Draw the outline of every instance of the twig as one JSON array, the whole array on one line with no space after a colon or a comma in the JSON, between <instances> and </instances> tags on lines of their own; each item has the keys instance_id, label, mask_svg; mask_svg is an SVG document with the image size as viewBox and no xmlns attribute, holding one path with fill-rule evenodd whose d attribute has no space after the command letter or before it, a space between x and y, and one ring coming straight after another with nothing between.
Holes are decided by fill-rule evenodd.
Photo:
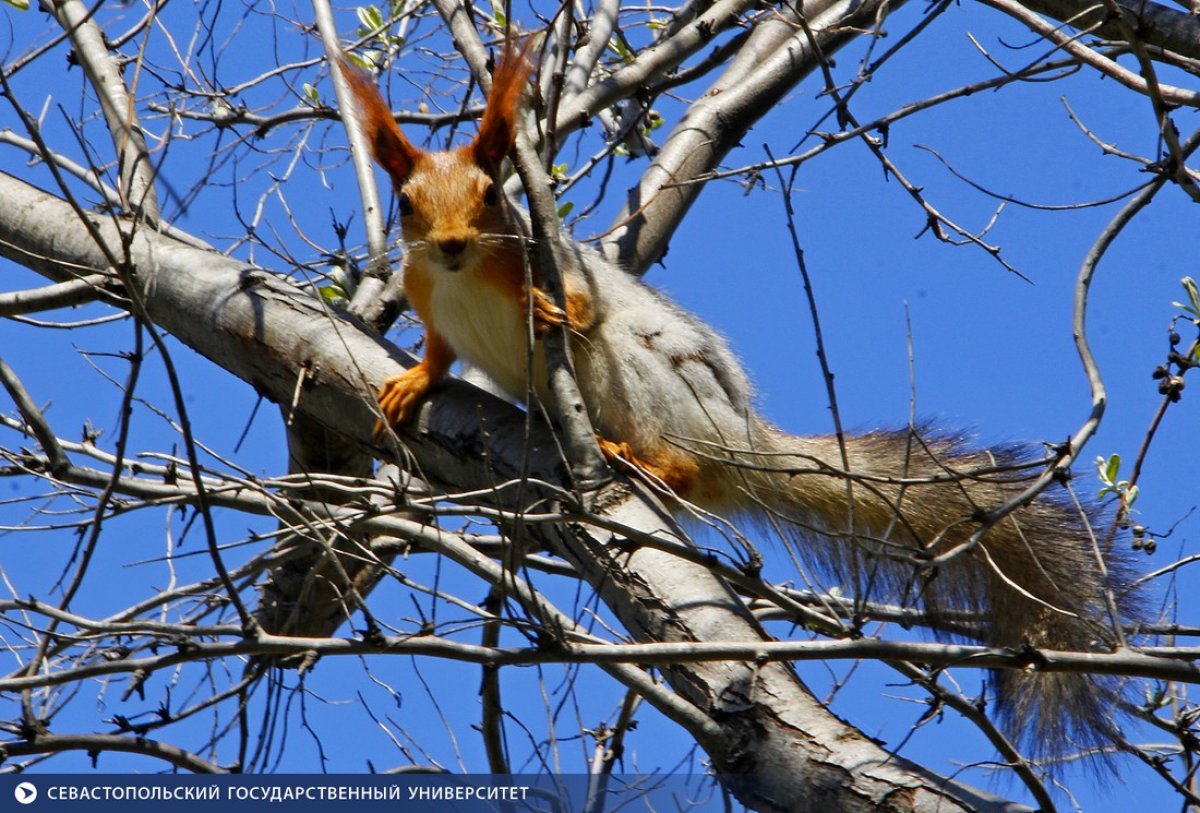
<instances>
[{"instance_id":1,"label":"twig","mask_svg":"<svg viewBox=\"0 0 1200 813\"><path fill-rule=\"evenodd\" d=\"M90 274L80 278L35 289L0 294L0 316L8 317L17 315L69 307L94 301L100 298L103 288L112 281L112 277L102 274Z\"/></svg>"},{"instance_id":2,"label":"twig","mask_svg":"<svg viewBox=\"0 0 1200 813\"><path fill-rule=\"evenodd\" d=\"M13 399L22 415L47 455L47 470L52 476L56 476L70 465L70 461L62 448L40 409L36 406L22 383L8 364L0 357L0 381Z\"/></svg>"},{"instance_id":3,"label":"twig","mask_svg":"<svg viewBox=\"0 0 1200 813\"><path fill-rule=\"evenodd\" d=\"M91 14L79 0L59 0L48 5L70 37L77 57L98 97L117 152L121 178L119 192L126 211L156 223L160 216L154 185L154 171L137 116L134 100L127 89L115 56L105 43L103 33Z\"/></svg>"},{"instance_id":4,"label":"twig","mask_svg":"<svg viewBox=\"0 0 1200 813\"><path fill-rule=\"evenodd\" d=\"M337 35L332 12L328 0L312 0L315 21L331 70L331 78L342 120L349 141L351 156L360 196L368 254L365 272L349 303L350 310L370 322L373 308L383 291L385 283L392 274L388 256L387 234L369 146L357 116L345 114L354 109L353 96L339 67L345 60Z\"/></svg>"}]
</instances>

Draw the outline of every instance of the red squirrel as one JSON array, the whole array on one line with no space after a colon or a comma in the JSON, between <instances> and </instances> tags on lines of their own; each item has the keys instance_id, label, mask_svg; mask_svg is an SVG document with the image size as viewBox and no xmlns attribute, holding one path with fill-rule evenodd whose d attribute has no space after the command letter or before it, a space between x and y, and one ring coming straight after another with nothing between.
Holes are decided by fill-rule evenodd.
<instances>
[{"instance_id":1,"label":"red squirrel","mask_svg":"<svg viewBox=\"0 0 1200 813\"><path fill-rule=\"evenodd\" d=\"M606 456L622 459L679 499L711 511L750 516L788 529L807 563L855 587L867 585L894 601L920 601L935 619L948 611L976 611L972 637L996 647L1110 651L1122 643L1111 597L1128 583L1118 557L1101 565L1085 514L1059 498L1043 496L999 521L977 544L968 544L984 513L1020 494L1025 482L1007 467L1017 459L1013 449L979 451L950 436L909 431L867 433L843 438L845 457L836 436L788 436L754 413L748 376L723 339L703 322L586 247L576 245L564 270L565 308L560 310L537 285L527 289L523 213L503 198L499 174L517 131L520 100L532 70L524 51L509 44L496 67L478 135L469 144L437 153L418 149L405 138L369 77L342 62L374 158L391 176L397 195L405 248L403 275L409 301L426 328L423 361L383 383L378 402L388 423L408 423L429 388L446 375L457 357L471 361L518 401L531 389L548 399L540 337L550 326L568 324L579 389ZM994 673L1000 715L1010 732L1022 732L1034 751L1048 753L1096 743L1114 731L1112 705L1119 691L1109 678L1009 669ZM956 550L933 568L922 564ZM535 340L530 346L528 320L532 313ZM533 381L526 381L531 352Z\"/></svg>"}]
</instances>

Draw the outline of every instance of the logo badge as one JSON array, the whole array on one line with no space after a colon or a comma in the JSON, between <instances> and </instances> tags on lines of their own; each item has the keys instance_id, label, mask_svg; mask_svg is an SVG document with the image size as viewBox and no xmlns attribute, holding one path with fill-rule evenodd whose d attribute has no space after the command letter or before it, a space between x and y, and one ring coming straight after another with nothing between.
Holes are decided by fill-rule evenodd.
<instances>
[{"instance_id":1,"label":"logo badge","mask_svg":"<svg viewBox=\"0 0 1200 813\"><path fill-rule=\"evenodd\" d=\"M38 794L36 786L29 782L21 782L14 787L14 795L17 802L23 805L28 805L35 801Z\"/></svg>"}]
</instances>

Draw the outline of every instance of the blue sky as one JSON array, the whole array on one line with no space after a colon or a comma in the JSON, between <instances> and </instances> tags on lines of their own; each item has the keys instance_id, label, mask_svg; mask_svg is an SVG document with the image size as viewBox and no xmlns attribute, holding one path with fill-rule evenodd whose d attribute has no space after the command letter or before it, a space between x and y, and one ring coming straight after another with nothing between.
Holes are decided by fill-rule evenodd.
<instances>
[{"instance_id":1,"label":"blue sky","mask_svg":"<svg viewBox=\"0 0 1200 813\"><path fill-rule=\"evenodd\" d=\"M1078 428L1090 411L1089 393L1072 344L1071 295L1080 262L1115 210L1114 205L1057 213L1007 205L986 239L1003 247L1004 255L1031 283L1004 269L977 247L954 247L920 236L925 216L865 148L851 142L802 166L794 195L799 233L819 307L843 421L849 428L902 427L915 391L915 414L950 430L974 430L982 442L1060 441ZM1158 136L1149 102L1087 72L1053 84L1016 84L999 92L982 92L893 125L887 152L931 202L971 231L982 229L998 202L955 179L924 145L983 187L1041 205L1104 199L1146 181L1136 164L1104 154L1070 121L1064 99L1098 139L1152 157ZM826 395L815 357L812 325L777 192L761 189L748 193L735 182L710 183L672 243L664 265L646 277L727 335L756 382L761 409L773 422L794 433L821 433L832 429ZM278 771L360 771L406 763L418 740L446 767L483 769L481 749L469 728L477 719L478 671L436 661L323 662L309 679L310 694L290 696L286 749L266 765ZM1111 395L1103 428L1075 470L1080 493L1093 494L1099 487L1089 460L1116 452L1131 461L1160 399L1149 372L1164 359L1181 276L1196 273L1200 231L1185 195L1168 188L1119 239L1101 265L1089 310L1090 337ZM853 109L860 122L926 96L997 72L965 37L969 31L998 59L1017 69L1043 51L1020 27L977 5L955 7L854 97ZM0 320L0 349L39 402L52 401L51 418L65 435L87 422L108 430L101 443L112 442L117 392L88 363L88 353L111 353L129 346L133 327L125 322L75 332L48 332ZM99 554L95 578L74 605L79 611L105 615L172 579L198 578L209 568L196 530L186 535L178 516L148 513L116 520ZM1175 528L1143 564L1148 570L1197 550L1195 410L1188 396L1170 411L1145 467L1138 519L1157 531ZM258 473L284 470L283 436L274 407L264 404L242 449L233 451L257 401L251 389L175 344L175 358L188 382L188 407L199 437ZM505 679L514 710L537 718L535 739L546 736L545 718L557 717L563 736L593 724L620 704L621 692L593 670L583 670L581 692L563 693L564 675L572 669L525 669ZM318 242L331 247L330 210L344 219L358 206L350 177L314 151L345 144L337 130L318 129L306 162L285 185L292 216ZM879 695L921 697L879 668L863 666L834 709L870 734L898 743L924 708ZM727 161L731 167L788 153L828 108L811 77L744 139ZM70 532L0 534L0 564L17 595L43 594L65 566L73 542ZM1121 762L1124 777L1101 789L1085 779L1070 785L1086 811L1165 808L1174 802L1161 783L1133 761ZM947 715L946 721L918 731L903 753L936 769L951 772L962 754L987 758L979 738ZM669 764L687 758L687 737L649 713L631 738L629 767ZM27 106L40 111L48 87L71 114L79 110L78 71L63 73L55 56L17 77L16 89ZM166 678L152 685L144 703L119 701L122 687L88 689L72 701L67 719L87 730L112 714L152 711ZM178 223L222 247L238 232L227 189L216 190L179 218ZM385 587L372 599L381 615L403 627L421 612L454 613L426 598ZM465 583L452 566L418 555L402 565L411 578L454 586L464 597L483 600L482 585ZM179 438L141 406L135 412L136 449L170 451ZM37 39L45 21L37 12L6 12L11 28L6 60ZM219 71L227 84L260 69L268 51L231 49ZM207 169L179 146L165 173L181 189ZM49 187L46 173L26 167L26 155L0 145L0 169ZM250 177L248 165L218 168L218 182L244 177L239 203L252 205L264 175ZM807 664L799 670L821 697L832 676L843 676L850 664ZM222 540L234 541L270 524L236 515L221 519ZM164 408L169 404L159 364L146 365L145 399ZM1196 573L1179 574L1180 620L1195 618ZM566 738L556 768L580 770L587 744ZM131 757L103 756L101 770L158 770L161 766ZM31 274L2 263L3 291L43 283ZM270 163L269 151L286 146L287 133L271 133L248 164ZM548 585L566 607L589 605L587 596L574 596L570 585ZM895 32L906 30L923 10L911 4L888 23ZM271 200L265 210L265 224L289 232L287 215ZM604 230L619 194L576 234ZM862 46L839 54L839 79L850 79ZM28 517L29 506L0 504L0 526ZM88 760L80 754L48 763L55 770L88 770ZM74 156L75 144L54 122L62 120L52 106L47 127ZM110 356L93 356L96 365L121 379L125 362ZM301 35L283 25L273 46L289 52ZM613 189L623 189L642 165L618 167ZM286 244L304 260L317 260L312 248L287 236ZM265 252L236 252L277 270L287 270ZM159 558L176 542L187 556L173 560L174 573ZM963 670L964 690L977 691L981 675ZM668 128L679 109L664 99ZM985 774L967 772L963 778L988 786ZM96 145L103 144L100 125L89 123ZM528 746L514 727L514 753ZM201 725L190 734L196 747L206 736ZM914 380L906 345L911 325ZM1196 116L1177 114L1185 132ZM27 494L25 483L0 487ZM997 791L1019 795L1007 782Z\"/></svg>"}]
</instances>

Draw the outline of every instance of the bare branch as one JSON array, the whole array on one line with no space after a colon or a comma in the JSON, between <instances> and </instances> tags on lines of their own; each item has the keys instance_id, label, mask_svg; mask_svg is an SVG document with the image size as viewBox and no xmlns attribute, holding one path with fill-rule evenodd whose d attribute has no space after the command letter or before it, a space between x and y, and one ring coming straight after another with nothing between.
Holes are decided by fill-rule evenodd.
<instances>
[{"instance_id":1,"label":"bare branch","mask_svg":"<svg viewBox=\"0 0 1200 813\"><path fill-rule=\"evenodd\" d=\"M680 184L712 171L753 125L799 82L819 65L820 56L811 49L809 38L797 24L783 17L761 20L725 72L716 80L676 126L616 219L612 232L602 241L602 251L610 261L639 275L664 256L670 238L699 193L699 187ZM829 54L857 35L858 30L872 26L885 3L862 3L827 0L805 10L822 51Z\"/></svg>"},{"instance_id":2,"label":"bare branch","mask_svg":"<svg viewBox=\"0 0 1200 813\"><path fill-rule=\"evenodd\" d=\"M349 139L351 155L359 190L368 250L368 259L364 275L350 303L351 311L363 317L370 323L375 323L385 283L392 275L388 255L388 244L379 191L376 185L370 150L359 122L354 116L343 116L342 121ZM312 0L317 27L331 66L344 59L331 8L326 0ZM332 69L331 75L339 110L344 111L352 109L352 95L340 70Z\"/></svg>"},{"instance_id":3,"label":"bare branch","mask_svg":"<svg viewBox=\"0 0 1200 813\"><path fill-rule=\"evenodd\" d=\"M1078 36L1069 35L1021 5L1010 0L980 0L985 4L1012 16L1049 41L1059 45L1063 50L1104 74L1111 77L1126 87L1139 93L1148 95L1151 91L1147 80L1113 60L1103 56L1093 49L1081 43ZM1164 100L1174 105L1193 107L1200 106L1200 93L1171 85L1159 85L1157 89ZM1072 19L1067 22L1073 25L1077 21ZM1082 31L1089 32L1085 26Z\"/></svg>"},{"instance_id":4,"label":"bare branch","mask_svg":"<svg viewBox=\"0 0 1200 813\"><path fill-rule=\"evenodd\" d=\"M1024 5L1033 10L1068 24L1080 31L1087 31L1109 39L1126 39L1126 33L1130 27L1148 44L1193 59L1200 59L1200 49L1196 46L1200 38L1200 23L1194 15L1148 0L1116 3L1120 10L1120 20L1115 19L1106 11L1106 3L1095 0L1029 0Z\"/></svg>"},{"instance_id":5,"label":"bare branch","mask_svg":"<svg viewBox=\"0 0 1200 813\"><path fill-rule=\"evenodd\" d=\"M91 753L110 751L130 753L155 758L177 768L199 774L225 774L228 770L201 758L197 755L172 745L141 736L131 736L96 734L61 735L44 734L29 742L13 741L0 741L0 747L8 757L53 753L65 751L85 751Z\"/></svg>"},{"instance_id":6,"label":"bare branch","mask_svg":"<svg viewBox=\"0 0 1200 813\"><path fill-rule=\"evenodd\" d=\"M88 76L100 102L118 157L120 176L120 192L125 210L142 216L153 222L159 221L159 209L154 184L155 169L152 163L135 109L133 97L129 94L116 59L109 52L102 32L89 11L80 0L47 0L47 5L71 38L79 62Z\"/></svg>"},{"instance_id":7,"label":"bare branch","mask_svg":"<svg viewBox=\"0 0 1200 813\"><path fill-rule=\"evenodd\" d=\"M8 316L38 312L74 306L94 301L100 297L99 290L110 283L111 277L99 274L92 274L73 280L30 290L14 292L0 295L0 316Z\"/></svg>"}]
</instances>

